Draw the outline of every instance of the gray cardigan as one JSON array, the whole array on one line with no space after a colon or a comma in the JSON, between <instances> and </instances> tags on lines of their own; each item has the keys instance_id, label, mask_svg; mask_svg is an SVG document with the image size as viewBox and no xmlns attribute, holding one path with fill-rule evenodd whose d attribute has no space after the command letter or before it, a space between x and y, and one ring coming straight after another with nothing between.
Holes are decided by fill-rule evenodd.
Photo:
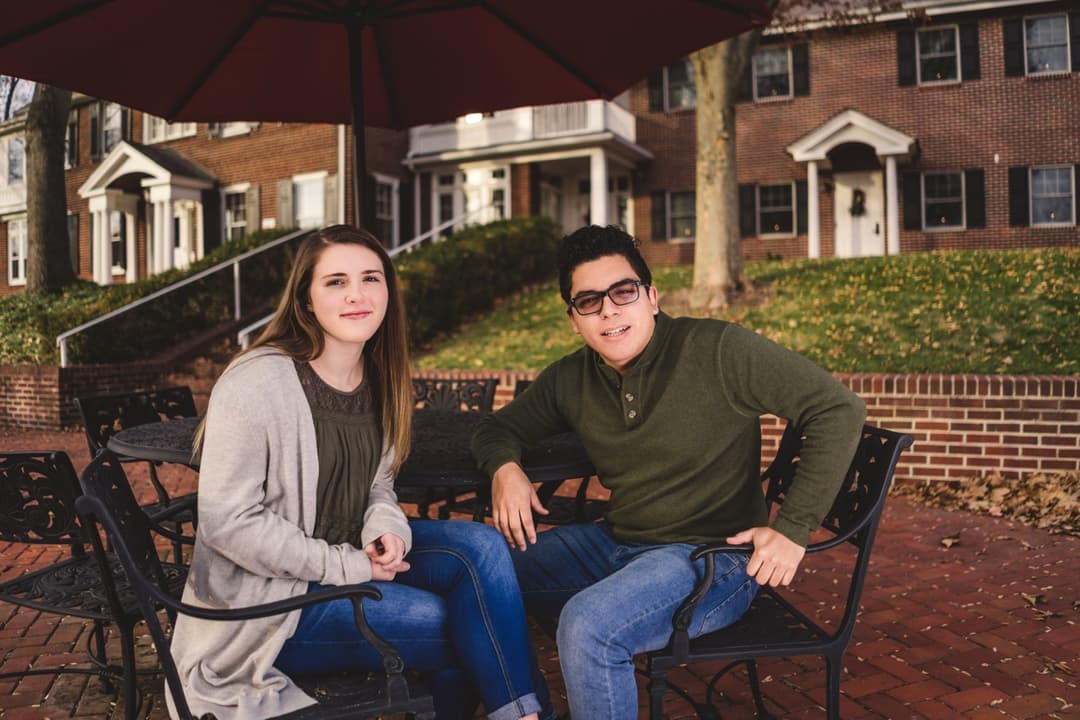
<instances>
[{"instance_id":1,"label":"gray cardigan","mask_svg":"<svg viewBox=\"0 0 1080 720\"><path fill-rule=\"evenodd\" d=\"M192 565L183 596L185 603L212 608L241 607L303 595L311 581L333 586L370 581L371 563L362 550L347 544L332 545L310 536L315 521L318 466L313 418L291 358L272 348L254 350L231 363L213 388L207 416L198 489L198 525ZM191 710L197 716L211 711L221 720L245 720L290 712L315 702L272 665L298 624L299 610L284 616L226 623L180 616L173 635L172 650ZM388 532L398 534L411 548L411 530L396 500L391 471L393 448L387 448L373 479L361 534L365 545ZM170 693L166 693L171 716L176 717Z\"/></svg>"}]
</instances>

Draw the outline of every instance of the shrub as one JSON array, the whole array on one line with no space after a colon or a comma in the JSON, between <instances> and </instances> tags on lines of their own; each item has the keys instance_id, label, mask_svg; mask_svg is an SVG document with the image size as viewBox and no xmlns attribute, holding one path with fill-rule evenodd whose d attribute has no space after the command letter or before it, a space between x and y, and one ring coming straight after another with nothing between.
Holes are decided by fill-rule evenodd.
<instances>
[{"instance_id":1,"label":"shrub","mask_svg":"<svg viewBox=\"0 0 1080 720\"><path fill-rule=\"evenodd\" d=\"M554 275L556 249L560 235L557 225L544 218L525 218L469 227L440 242L401 255L394 261L401 277L411 346L428 344L438 333L452 330L462 319L491 308L497 298ZM0 364L46 364L59 362L55 338L59 334L291 231L260 231L218 248L185 270L171 270L136 283L106 286L80 281L57 294L19 294L0 299ZM201 331L233 318L233 274L228 267L165 296L104 322L67 340L69 363L121 362L152 357ZM244 261L241 266L242 309L245 316L270 310L284 288L300 238Z\"/></svg>"},{"instance_id":2,"label":"shrub","mask_svg":"<svg viewBox=\"0 0 1080 720\"><path fill-rule=\"evenodd\" d=\"M59 362L55 336L212 266L292 231L288 229L257 232L239 240L226 243L184 270L174 269L135 283L104 286L81 280L57 293L26 293L0 298L0 327L5 328L0 340L0 364L46 364ZM232 272L226 268L168 295L165 299L133 309L68 339L69 362L114 362L146 358L159 354L184 338L233 317ZM241 266L241 306L245 314L268 307L282 290L296 244L295 240L244 261Z\"/></svg>"},{"instance_id":3,"label":"shrub","mask_svg":"<svg viewBox=\"0 0 1080 720\"><path fill-rule=\"evenodd\" d=\"M463 319L493 308L496 298L508 295L534 283L549 279L555 275L555 259L561 232L554 222L542 216L507 220L464 229L445 240L397 257L395 262L400 278L408 322L410 346L416 348L426 346L439 334L454 329Z\"/></svg>"}]
</instances>

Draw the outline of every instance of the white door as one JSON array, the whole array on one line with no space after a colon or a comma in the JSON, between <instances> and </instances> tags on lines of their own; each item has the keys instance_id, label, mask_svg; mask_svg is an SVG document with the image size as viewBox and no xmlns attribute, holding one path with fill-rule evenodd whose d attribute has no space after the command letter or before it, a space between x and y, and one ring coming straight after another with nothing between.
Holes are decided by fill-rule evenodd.
<instances>
[{"instance_id":1,"label":"white door","mask_svg":"<svg viewBox=\"0 0 1080 720\"><path fill-rule=\"evenodd\" d=\"M836 257L880 256L885 254L884 180L882 171L848 172L835 173L834 212L835 223L834 232Z\"/></svg>"},{"instance_id":2,"label":"white door","mask_svg":"<svg viewBox=\"0 0 1080 720\"><path fill-rule=\"evenodd\" d=\"M196 219L197 205L193 202L183 201L174 203L174 255L173 262L175 268L186 268L198 258L199 252L198 224Z\"/></svg>"}]
</instances>

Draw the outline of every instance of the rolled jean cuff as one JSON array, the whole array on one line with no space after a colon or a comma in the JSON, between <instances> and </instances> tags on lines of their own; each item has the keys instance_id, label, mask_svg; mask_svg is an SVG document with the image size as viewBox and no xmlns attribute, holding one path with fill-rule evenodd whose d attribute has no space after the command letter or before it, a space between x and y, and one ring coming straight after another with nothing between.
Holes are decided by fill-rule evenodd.
<instances>
[{"instance_id":1,"label":"rolled jean cuff","mask_svg":"<svg viewBox=\"0 0 1080 720\"><path fill-rule=\"evenodd\" d=\"M531 713L540 713L542 710L540 703L534 693L529 693L518 698L510 702L487 715L488 720L517 720Z\"/></svg>"}]
</instances>

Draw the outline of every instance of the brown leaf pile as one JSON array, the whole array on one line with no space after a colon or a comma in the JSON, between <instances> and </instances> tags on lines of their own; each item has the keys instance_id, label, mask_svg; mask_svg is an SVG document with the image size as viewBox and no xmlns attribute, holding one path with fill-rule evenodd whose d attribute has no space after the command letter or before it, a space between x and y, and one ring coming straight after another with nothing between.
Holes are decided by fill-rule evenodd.
<instances>
[{"instance_id":1,"label":"brown leaf pile","mask_svg":"<svg viewBox=\"0 0 1080 720\"><path fill-rule=\"evenodd\" d=\"M960 510L1000 517L1008 517L1035 528L1048 530L1052 534L1064 534L1080 536L1080 472L1050 474L1034 474L1019 480L1006 479L997 474L956 482L907 483L895 485L893 492L920 502L949 510Z\"/></svg>"}]
</instances>

